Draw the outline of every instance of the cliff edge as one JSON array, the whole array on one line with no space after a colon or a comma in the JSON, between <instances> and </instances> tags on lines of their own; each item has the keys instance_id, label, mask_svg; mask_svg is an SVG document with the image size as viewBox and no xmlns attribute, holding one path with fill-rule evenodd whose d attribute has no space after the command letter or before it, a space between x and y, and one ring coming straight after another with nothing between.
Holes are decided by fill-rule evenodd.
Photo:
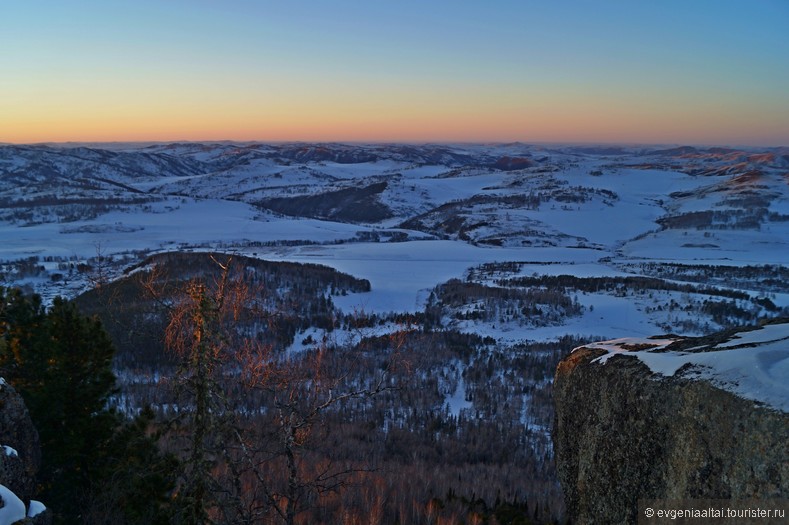
<instances>
[{"instance_id":1,"label":"cliff edge","mask_svg":"<svg viewBox=\"0 0 789 525\"><path fill-rule=\"evenodd\" d=\"M556 407L554 442L559 478L565 493L568 515L576 523L636 523L638 499L757 499L789 498L789 321L785 320L751 330L724 333L702 338L621 339L578 347L558 365L553 389Z\"/></svg>"},{"instance_id":2,"label":"cliff edge","mask_svg":"<svg viewBox=\"0 0 789 525\"><path fill-rule=\"evenodd\" d=\"M20 524L31 525L43 525L51 522L51 513L39 502L31 499L34 494L36 486L35 476L39 468L41 456L38 436L22 397L0 376L0 525Z\"/></svg>"}]
</instances>

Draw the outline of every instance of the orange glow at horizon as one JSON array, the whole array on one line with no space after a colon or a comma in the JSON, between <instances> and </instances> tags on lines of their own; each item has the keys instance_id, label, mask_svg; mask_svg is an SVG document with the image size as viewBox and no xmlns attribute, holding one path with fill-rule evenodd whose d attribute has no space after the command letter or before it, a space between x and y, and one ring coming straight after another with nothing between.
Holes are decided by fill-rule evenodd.
<instances>
[{"instance_id":1,"label":"orange glow at horizon","mask_svg":"<svg viewBox=\"0 0 789 525\"><path fill-rule=\"evenodd\" d=\"M704 2L500 2L495 10L480 2L294 2L61 2L42 0L35 2L10 2L3 8L0 53L0 143L212 140L410 142L603 142L789 146L789 37L789 2L757 2L745 9L737 2L718 2L713 8Z\"/></svg>"},{"instance_id":2,"label":"orange glow at horizon","mask_svg":"<svg viewBox=\"0 0 789 525\"><path fill-rule=\"evenodd\" d=\"M246 100L201 106L199 100L110 107L100 104L87 110L83 104L41 104L33 110L4 111L0 142L22 143L59 142L209 141L214 140L264 141L446 142L498 142L521 141L561 142L693 143L735 144L756 138L768 141L772 137L789 137L787 119L779 112L767 116L761 111L718 111L716 107L688 109L681 106L669 111L660 108L623 102L590 103L582 100L552 100L536 95L531 103L509 100L488 100L474 104L469 99L445 100L356 101L330 100L296 101L274 107Z\"/></svg>"}]
</instances>

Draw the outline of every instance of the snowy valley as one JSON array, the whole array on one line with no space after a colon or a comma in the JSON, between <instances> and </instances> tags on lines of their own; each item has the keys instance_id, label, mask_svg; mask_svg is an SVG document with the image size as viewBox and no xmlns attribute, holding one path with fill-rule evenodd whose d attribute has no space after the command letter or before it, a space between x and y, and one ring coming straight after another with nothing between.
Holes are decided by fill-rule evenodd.
<instances>
[{"instance_id":1,"label":"snowy valley","mask_svg":"<svg viewBox=\"0 0 789 525\"><path fill-rule=\"evenodd\" d=\"M374 351L405 327L419 389L404 397L393 396L347 409L346 415L387 443L385 454L365 443L369 457L389 454L387 467L409 476L408 450L423 465L445 465L445 478L423 482L422 490L441 496L448 506L460 489L463 498L538 502L541 521L564 516L553 465L551 384L555 365L576 346L603 339L665 335L667 339L707 335L723 329L756 325L765 319L789 316L789 149L498 144L473 145L185 143L155 144L0 146L0 284L37 292L50 302L58 294L77 301L83 311L101 316L119 351L115 366L122 391L114 402L130 414L149 404L166 413L173 410L166 378L175 369L154 337L144 349L139 334L163 321L141 306L151 306L130 283L159 264L176 273L206 267L205 253L232 254L252 281L265 283L259 304L284 314L277 322L282 332L270 333L252 321L237 328L272 344L283 357L294 358L322 345L349 349L367 342L371 367L380 366ZM250 398L235 407L244 414L260 410ZM789 355L771 356L770 365L784 371ZM354 371L361 383L368 370ZM496 478L496 484L485 483L483 474Z\"/></svg>"},{"instance_id":2,"label":"snowy valley","mask_svg":"<svg viewBox=\"0 0 789 525\"><path fill-rule=\"evenodd\" d=\"M760 308L753 300L766 299L780 308L789 304L785 282L789 235L789 152L782 149L744 151L722 148L550 147L519 144L454 146L259 144L186 144L146 146L120 145L116 147L8 146L0 147L0 258L4 282L28 286L47 297L59 294L73 297L91 286L91 279L111 279L149 254L173 251L220 251L269 260L321 263L371 282L371 291L341 298L340 309L380 313L423 310L431 288L453 278L495 287L497 280L527 276L624 277L641 276L674 282L703 283L743 291L749 298L734 300L754 312ZM697 294L672 290L637 298L632 291L608 291L578 296L583 312L570 321L567 330L596 335L626 329L639 335L682 330L683 310ZM517 321L498 323L497 334L509 340L536 338ZM709 318L693 334L727 325ZM665 315L673 300L683 307Z\"/></svg>"}]
</instances>

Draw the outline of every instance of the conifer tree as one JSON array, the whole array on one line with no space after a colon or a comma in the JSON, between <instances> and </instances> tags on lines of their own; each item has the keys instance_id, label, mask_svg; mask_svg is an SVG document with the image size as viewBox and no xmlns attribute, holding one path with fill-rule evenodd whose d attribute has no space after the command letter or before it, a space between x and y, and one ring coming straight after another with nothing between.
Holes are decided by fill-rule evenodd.
<instances>
[{"instance_id":1,"label":"conifer tree","mask_svg":"<svg viewBox=\"0 0 789 525\"><path fill-rule=\"evenodd\" d=\"M97 455L112 436L113 431L121 422L119 416L107 407L110 396L114 393L115 378L111 371L113 347L98 322L82 317L72 304L57 298L48 313L43 329L48 339L30 348L30 353L45 363L35 372L40 381L36 388L28 390L26 400L32 417L38 428L42 447L42 469L40 475L43 496L54 509L60 509L64 515L79 519L81 495L91 484Z\"/></svg>"},{"instance_id":2,"label":"conifer tree","mask_svg":"<svg viewBox=\"0 0 789 525\"><path fill-rule=\"evenodd\" d=\"M148 480L151 484L141 492L165 494L172 485L162 467L172 463L170 459L159 454L153 442L145 434L149 419L140 418L129 424L110 407L110 399L116 393L114 376L111 367L114 348L98 321L82 316L71 302L56 297L49 311L44 308L38 296L27 297L18 290L0 289L0 372L22 395L39 434L42 452L42 463L39 475L39 496L54 512L56 524L89 523L86 514L96 496L106 491L105 483L119 475L119 469L134 467L135 475ZM114 518L113 523L135 523L134 517L123 514L122 520ZM153 499L154 514L160 515L163 504ZM134 486L124 488L127 499L134 499ZM153 522L149 512L142 523Z\"/></svg>"}]
</instances>

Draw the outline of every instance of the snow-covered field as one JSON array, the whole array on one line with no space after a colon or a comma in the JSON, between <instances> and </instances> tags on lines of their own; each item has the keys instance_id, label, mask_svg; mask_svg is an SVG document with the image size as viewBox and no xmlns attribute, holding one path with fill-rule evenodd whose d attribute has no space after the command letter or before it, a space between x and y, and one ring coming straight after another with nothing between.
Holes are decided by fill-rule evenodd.
<instances>
[{"instance_id":1,"label":"snow-covered field","mask_svg":"<svg viewBox=\"0 0 789 525\"><path fill-rule=\"evenodd\" d=\"M759 266L782 272L789 264L789 151L779 148L761 151L625 148L620 155L600 155L589 149L511 145L278 145L225 143L73 148L0 146L0 273L5 284L28 285L49 299L60 293L71 297L91 286L97 266L110 279L147 254L170 251L221 251L272 260L319 263L370 281L371 291L332 298L343 311L381 314L422 311L434 287L454 278L496 288L498 278L558 276L617 279L645 275L646 265L699 265L703 267L754 268L753 273L727 286L746 295L730 303L753 316L763 314L756 305L771 301L778 309L789 306L789 288L778 279L761 284ZM452 327L489 336L503 343L554 340L568 334L593 337L644 336L686 329L693 334L719 325L699 313L710 297L678 290L608 291L572 293L579 312L551 324L503 316L485 321L467 318L448 319ZM483 274L480 264L518 262L516 272ZM455 412L463 403L462 384L447 400ZM319 336L309 331L298 337Z\"/></svg>"},{"instance_id":2,"label":"snow-covered field","mask_svg":"<svg viewBox=\"0 0 789 525\"><path fill-rule=\"evenodd\" d=\"M452 278L462 278L466 270L481 263L506 260L529 260L570 263L595 261L600 254L592 250L551 248L533 249L474 246L467 243L447 240L428 240L396 243L359 243L330 246L312 246L272 249L258 253L266 259L319 263L370 281L372 290L364 294L351 294L345 297L335 299L335 303L345 308L363 310L370 313L381 313L422 310L427 295L434 286Z\"/></svg>"},{"instance_id":3,"label":"snow-covered field","mask_svg":"<svg viewBox=\"0 0 789 525\"><path fill-rule=\"evenodd\" d=\"M671 157L672 169L666 169L665 153L633 149L630 155L605 156L523 145L391 147L384 146L298 145L289 148L255 144L181 144L116 148L111 152L88 148L3 147L0 153L0 195L6 206L0 225L0 260L11 262L36 256L48 272L37 276L7 274L7 281L30 284L51 297L63 284L47 280L57 269L52 260L86 261L97 256L120 258L136 252L183 250L219 250L278 260L318 262L372 281L372 292L341 298L341 307L376 312L420 310L429 289L450 278L463 278L469 268L488 261L529 261L523 271L543 275L566 273L581 276L617 274L608 261L664 261L714 265L787 264L789 251L789 188L782 173L787 156L774 158L771 165L745 165L764 174L751 187L745 187L737 175L689 175L693 170L722 169L734 154ZM371 180L389 181L375 200L391 209L392 217L372 223L275 214L257 205L260 199L357 187ZM687 212L741 210L744 198L756 194L772 216L764 216L757 228L660 227L659 218ZM605 297L587 297L582 300L595 307L595 316L574 324L592 323L606 333L628 328L649 333L649 320L634 312L632 301L615 301ZM55 199L64 194L97 199L134 197L146 202L117 203L80 215L47 202L30 208L30 215L14 215L33 192ZM398 224L460 202L436 229L402 230ZM527 168L505 172L488 166L504 156L528 160ZM408 242L357 242L362 234L404 235ZM465 221L460 228L445 227L451 220ZM50 171L36 172L43 163Z\"/></svg>"}]
</instances>

